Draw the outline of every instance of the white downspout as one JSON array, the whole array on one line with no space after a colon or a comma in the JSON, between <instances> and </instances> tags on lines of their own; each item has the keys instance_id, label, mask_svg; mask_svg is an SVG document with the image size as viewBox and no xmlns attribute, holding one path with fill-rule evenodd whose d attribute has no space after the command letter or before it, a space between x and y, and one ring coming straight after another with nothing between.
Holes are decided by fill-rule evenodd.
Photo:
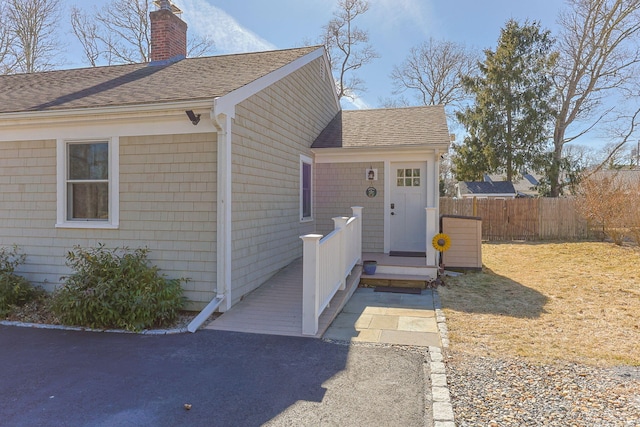
<instances>
[{"instance_id":1,"label":"white downspout","mask_svg":"<svg viewBox=\"0 0 640 427\"><path fill-rule=\"evenodd\" d=\"M217 219L216 227L217 279L216 297L194 318L187 328L188 332L195 332L213 312L225 302L222 308L224 312L231 308L231 239L232 223L231 219L232 185L231 121L235 110L232 106L229 111L219 107L218 98L214 102L214 107L211 113L211 119L217 130Z\"/></svg>"}]
</instances>

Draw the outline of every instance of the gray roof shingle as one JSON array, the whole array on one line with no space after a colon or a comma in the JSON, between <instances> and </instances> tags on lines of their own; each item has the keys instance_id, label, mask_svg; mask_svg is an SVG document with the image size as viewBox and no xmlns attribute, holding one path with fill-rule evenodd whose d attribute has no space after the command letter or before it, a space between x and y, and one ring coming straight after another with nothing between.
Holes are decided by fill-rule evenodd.
<instances>
[{"instance_id":1,"label":"gray roof shingle","mask_svg":"<svg viewBox=\"0 0 640 427\"><path fill-rule=\"evenodd\" d=\"M429 144L449 144L449 134L443 105L414 107L365 110L346 110L339 112L313 143L312 148L347 148L370 147L408 146L415 146Z\"/></svg>"},{"instance_id":2,"label":"gray roof shingle","mask_svg":"<svg viewBox=\"0 0 640 427\"><path fill-rule=\"evenodd\" d=\"M210 99L224 95L256 80L319 48L319 46L273 51L185 59L168 65L131 64L0 76L0 113L58 110L131 105Z\"/></svg>"}]
</instances>

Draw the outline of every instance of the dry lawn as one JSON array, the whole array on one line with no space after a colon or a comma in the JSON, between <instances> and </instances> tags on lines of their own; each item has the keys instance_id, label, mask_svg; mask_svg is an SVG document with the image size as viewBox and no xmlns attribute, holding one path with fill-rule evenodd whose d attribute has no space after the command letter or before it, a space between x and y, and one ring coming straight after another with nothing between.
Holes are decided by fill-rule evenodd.
<instances>
[{"instance_id":1,"label":"dry lawn","mask_svg":"<svg viewBox=\"0 0 640 427\"><path fill-rule=\"evenodd\" d=\"M640 366L640 249L596 242L577 242L573 243L518 243L482 244L484 271L446 279L446 285L438 289L447 321L452 349L479 355L527 357L531 362L546 363L557 361L566 361L601 366L627 365Z\"/></svg>"}]
</instances>

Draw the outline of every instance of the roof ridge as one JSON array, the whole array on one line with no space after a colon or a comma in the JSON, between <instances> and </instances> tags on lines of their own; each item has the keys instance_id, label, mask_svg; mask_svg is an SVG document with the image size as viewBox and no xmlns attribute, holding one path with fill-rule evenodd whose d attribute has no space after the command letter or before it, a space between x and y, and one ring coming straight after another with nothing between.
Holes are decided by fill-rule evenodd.
<instances>
[{"instance_id":1,"label":"roof ridge","mask_svg":"<svg viewBox=\"0 0 640 427\"><path fill-rule=\"evenodd\" d=\"M164 64L156 64L157 67L169 66L184 61L192 62L199 60L205 60L213 58L223 58L236 56L251 55L265 54L301 50L299 51L308 50L311 52L324 46L320 45L311 45L313 46L296 47L290 48L259 51L232 53L184 58L178 61L171 62ZM145 67L154 62L148 61L150 62L143 62L90 66L82 66L74 68L65 68L32 72L16 73L0 75L0 78L10 76L16 76L39 75L64 72L72 71L93 70L105 69L107 68L111 69L121 67Z\"/></svg>"},{"instance_id":2,"label":"roof ridge","mask_svg":"<svg viewBox=\"0 0 640 427\"><path fill-rule=\"evenodd\" d=\"M391 107L377 108L355 109L343 110L349 112L364 112L377 111L375 112L386 111L408 110L415 109L429 109L444 108L444 104L438 104L434 105L427 105L409 106Z\"/></svg>"}]
</instances>

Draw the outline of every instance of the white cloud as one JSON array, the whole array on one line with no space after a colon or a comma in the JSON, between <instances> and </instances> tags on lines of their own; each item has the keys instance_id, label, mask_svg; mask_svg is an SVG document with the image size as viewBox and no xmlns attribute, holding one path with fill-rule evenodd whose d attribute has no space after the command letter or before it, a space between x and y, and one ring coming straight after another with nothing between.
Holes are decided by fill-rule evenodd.
<instances>
[{"instance_id":1,"label":"white cloud","mask_svg":"<svg viewBox=\"0 0 640 427\"><path fill-rule=\"evenodd\" d=\"M189 29L202 36L210 36L214 41L216 53L239 53L257 51L272 50L277 48L276 46L244 27L231 16L222 10L210 4L204 0L178 0L174 2L183 12L183 19L189 23Z\"/></svg>"},{"instance_id":2,"label":"white cloud","mask_svg":"<svg viewBox=\"0 0 640 427\"><path fill-rule=\"evenodd\" d=\"M364 109L368 109L372 108L366 103L366 101L351 91L347 89L345 95L341 99L341 106L346 109L350 109L349 106L359 110ZM338 83L336 81L336 86Z\"/></svg>"}]
</instances>

